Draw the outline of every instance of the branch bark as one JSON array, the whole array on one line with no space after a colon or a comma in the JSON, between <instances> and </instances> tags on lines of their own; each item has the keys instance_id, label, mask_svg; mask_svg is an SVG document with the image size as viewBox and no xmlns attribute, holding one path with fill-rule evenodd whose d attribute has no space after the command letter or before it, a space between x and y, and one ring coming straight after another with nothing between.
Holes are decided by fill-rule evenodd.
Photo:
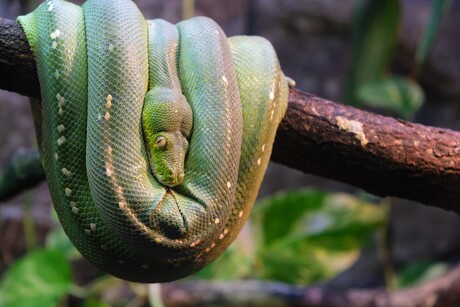
<instances>
[{"instance_id":1,"label":"branch bark","mask_svg":"<svg viewBox=\"0 0 460 307\"><path fill-rule=\"evenodd\" d=\"M417 286L392 292L381 290L351 289L342 291L319 287L308 287L304 288L280 283L255 281L219 282L194 281L169 283L162 286L162 297L165 304L169 306L215 306L236 304L247 306L255 305L260 306L337 306L354 306L358 307L373 306L450 306L460 301L460 266L458 266L444 276Z\"/></svg>"},{"instance_id":2,"label":"branch bark","mask_svg":"<svg viewBox=\"0 0 460 307\"><path fill-rule=\"evenodd\" d=\"M335 103L291 88L287 113L279 128L273 150L272 160L302 171L329 178L353 185L379 196L392 196L409 199L430 205L452 210L460 214L460 149L460 132L444 129L424 126L378 115ZM40 95L35 65L22 29L16 22L0 18L0 88L39 98Z\"/></svg>"}]
</instances>

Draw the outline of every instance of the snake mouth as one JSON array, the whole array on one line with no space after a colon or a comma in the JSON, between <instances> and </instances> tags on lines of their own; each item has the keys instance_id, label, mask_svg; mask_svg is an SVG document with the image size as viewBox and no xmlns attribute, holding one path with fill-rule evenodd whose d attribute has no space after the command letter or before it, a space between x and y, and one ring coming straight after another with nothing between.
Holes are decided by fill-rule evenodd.
<instances>
[{"instance_id":1,"label":"snake mouth","mask_svg":"<svg viewBox=\"0 0 460 307\"><path fill-rule=\"evenodd\" d=\"M163 174L156 174L156 177L159 182L164 185L171 188L179 185L183 182L184 178L184 173L182 172L176 172L169 169L170 170L167 171Z\"/></svg>"}]
</instances>

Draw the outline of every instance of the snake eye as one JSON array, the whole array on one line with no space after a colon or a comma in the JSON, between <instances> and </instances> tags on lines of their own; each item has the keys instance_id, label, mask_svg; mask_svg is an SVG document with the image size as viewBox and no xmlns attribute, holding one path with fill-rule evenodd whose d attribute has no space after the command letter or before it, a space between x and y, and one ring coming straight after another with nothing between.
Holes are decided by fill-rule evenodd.
<instances>
[{"instance_id":1,"label":"snake eye","mask_svg":"<svg viewBox=\"0 0 460 307\"><path fill-rule=\"evenodd\" d=\"M165 137L163 136L158 136L155 141L155 145L158 149L162 149L165 148L167 141Z\"/></svg>"}]
</instances>

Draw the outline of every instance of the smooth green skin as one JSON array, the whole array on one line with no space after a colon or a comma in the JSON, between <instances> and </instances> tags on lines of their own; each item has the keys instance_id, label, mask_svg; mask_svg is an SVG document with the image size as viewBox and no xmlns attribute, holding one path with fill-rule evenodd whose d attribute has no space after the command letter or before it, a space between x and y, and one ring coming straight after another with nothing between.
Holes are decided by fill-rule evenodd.
<instances>
[{"instance_id":1,"label":"smooth green skin","mask_svg":"<svg viewBox=\"0 0 460 307\"><path fill-rule=\"evenodd\" d=\"M202 268L218 257L237 236L251 210L268 163L277 127L286 110L288 93L287 81L280 69L273 47L264 38L239 36L228 39L216 23L207 18L197 17L174 25L162 20L146 21L135 5L129 0L88 0L82 8L61 0L48 0L30 14L17 18L24 30L36 59L41 88L43 115L42 156L54 205L66 233L80 252L101 269L120 278L141 282L164 282L184 277Z\"/></svg>"}]
</instances>

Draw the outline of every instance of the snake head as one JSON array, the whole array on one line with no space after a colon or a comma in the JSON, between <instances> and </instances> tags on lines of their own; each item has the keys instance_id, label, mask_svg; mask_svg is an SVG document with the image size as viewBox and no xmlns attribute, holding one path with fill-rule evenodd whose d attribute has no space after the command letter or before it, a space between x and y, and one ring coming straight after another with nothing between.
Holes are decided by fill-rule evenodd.
<instances>
[{"instance_id":1,"label":"snake head","mask_svg":"<svg viewBox=\"0 0 460 307\"><path fill-rule=\"evenodd\" d=\"M182 93L168 88L160 87L155 87L146 94L142 116L144 136L147 146L148 157L151 170L156 179L165 186L172 187L180 185L184 179L184 170L185 160L189 145L188 137L190 137L192 126L192 113L191 109Z\"/></svg>"},{"instance_id":2,"label":"snake head","mask_svg":"<svg viewBox=\"0 0 460 307\"><path fill-rule=\"evenodd\" d=\"M150 165L154 175L160 183L169 187L173 187L182 184L184 177L184 162L188 147L188 141L180 133L168 132L160 132L155 136L153 144L149 146L150 152L150 158L151 162Z\"/></svg>"}]
</instances>

